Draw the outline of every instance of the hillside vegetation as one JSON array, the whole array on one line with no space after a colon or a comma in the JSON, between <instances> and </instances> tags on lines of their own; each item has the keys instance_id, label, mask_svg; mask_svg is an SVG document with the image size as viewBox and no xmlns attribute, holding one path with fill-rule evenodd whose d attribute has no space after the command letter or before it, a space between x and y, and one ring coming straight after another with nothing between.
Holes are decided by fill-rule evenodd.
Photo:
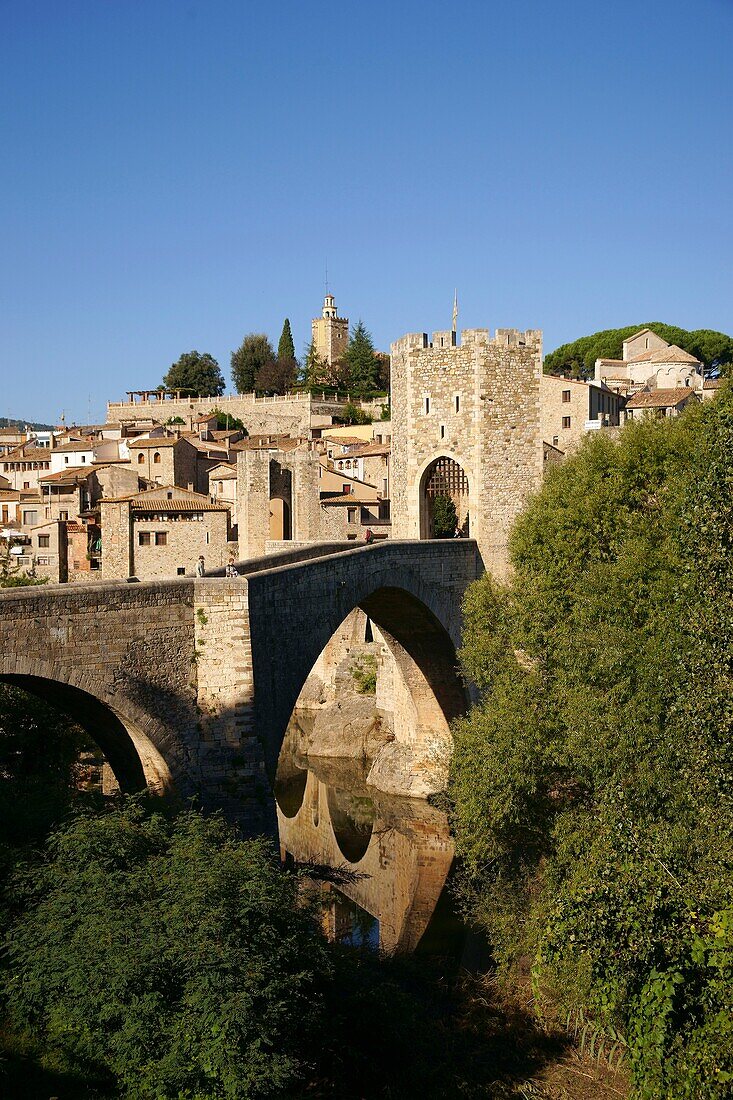
<instances>
[{"instance_id":1,"label":"hillside vegetation","mask_svg":"<svg viewBox=\"0 0 733 1100\"><path fill-rule=\"evenodd\" d=\"M733 791L730 756L733 708L733 391L729 389L674 421L629 423L616 444L598 433L571 459L552 471L512 532L513 582L505 588L484 577L467 592L463 663L466 674L482 691L480 703L455 726L456 747L451 785L458 852L464 866L462 893L468 913L487 929L503 974L511 984L530 968L537 1004L597 1036L628 1062L638 1100L725 1100L733 1087Z\"/></svg>"},{"instance_id":2,"label":"hillside vegetation","mask_svg":"<svg viewBox=\"0 0 733 1100\"><path fill-rule=\"evenodd\" d=\"M733 362L733 338L723 333L705 329L689 331L659 322L652 322L619 328L600 331L560 346L545 357L544 372L550 374L569 374L575 377L592 377L596 358L621 359L623 341L642 329L649 328L670 344L675 344L696 357L708 368L716 364L727 365Z\"/></svg>"}]
</instances>

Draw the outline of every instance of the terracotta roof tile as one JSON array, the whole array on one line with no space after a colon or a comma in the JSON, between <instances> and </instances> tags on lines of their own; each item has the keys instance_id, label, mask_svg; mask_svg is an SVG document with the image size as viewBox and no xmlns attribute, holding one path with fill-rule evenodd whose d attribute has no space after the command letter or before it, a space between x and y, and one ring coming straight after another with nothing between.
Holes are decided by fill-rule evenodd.
<instances>
[{"instance_id":1,"label":"terracotta roof tile","mask_svg":"<svg viewBox=\"0 0 733 1100\"><path fill-rule=\"evenodd\" d=\"M688 387L680 387L672 389L659 389L648 391L639 391L627 402L626 409L673 407L691 398L695 398L695 391Z\"/></svg>"}]
</instances>

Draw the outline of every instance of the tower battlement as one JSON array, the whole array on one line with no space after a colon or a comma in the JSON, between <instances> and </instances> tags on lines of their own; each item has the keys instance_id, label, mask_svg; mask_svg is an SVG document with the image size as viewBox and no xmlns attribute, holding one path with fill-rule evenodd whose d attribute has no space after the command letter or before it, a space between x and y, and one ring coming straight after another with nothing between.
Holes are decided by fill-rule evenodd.
<instances>
[{"instance_id":1,"label":"tower battlement","mask_svg":"<svg viewBox=\"0 0 733 1100\"><path fill-rule=\"evenodd\" d=\"M539 396L542 367L542 331L532 330L474 328L456 332L408 333L391 345L392 469L393 534L402 538L434 538L434 500L441 495L452 498L461 532L477 539L485 566L501 578L508 570L508 542L510 529L528 496L539 487L542 475L543 453L539 414Z\"/></svg>"},{"instance_id":2,"label":"tower battlement","mask_svg":"<svg viewBox=\"0 0 733 1100\"><path fill-rule=\"evenodd\" d=\"M511 328L497 328L493 339L489 328L462 329L460 335L451 330L434 331L430 340L427 333L408 333L391 344L391 351L393 355L416 349L435 349L457 347L464 345L474 345L504 347L542 347L542 330L529 330L523 331Z\"/></svg>"}]
</instances>

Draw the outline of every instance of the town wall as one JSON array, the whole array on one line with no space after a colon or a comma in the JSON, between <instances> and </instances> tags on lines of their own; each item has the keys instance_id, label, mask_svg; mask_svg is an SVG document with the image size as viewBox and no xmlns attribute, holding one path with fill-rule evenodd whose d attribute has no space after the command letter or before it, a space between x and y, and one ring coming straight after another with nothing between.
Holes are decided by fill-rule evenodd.
<instances>
[{"instance_id":1,"label":"town wall","mask_svg":"<svg viewBox=\"0 0 733 1100\"><path fill-rule=\"evenodd\" d=\"M107 422L129 423L139 420L153 419L164 423L179 416L190 429L199 417L215 408L242 421L250 435L257 434L306 433L315 417L329 418L343 411L346 399L317 398L309 394L294 394L271 397L257 397L253 393L218 397L140 400L121 402L109 402L107 406Z\"/></svg>"}]
</instances>

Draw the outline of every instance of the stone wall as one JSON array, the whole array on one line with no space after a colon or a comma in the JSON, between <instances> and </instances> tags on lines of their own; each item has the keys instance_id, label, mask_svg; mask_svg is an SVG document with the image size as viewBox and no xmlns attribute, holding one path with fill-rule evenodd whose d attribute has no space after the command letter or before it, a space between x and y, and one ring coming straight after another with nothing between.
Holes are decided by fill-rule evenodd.
<instances>
[{"instance_id":1,"label":"stone wall","mask_svg":"<svg viewBox=\"0 0 733 1100\"><path fill-rule=\"evenodd\" d=\"M328 399L324 400L313 397L309 394L297 394L271 398L257 398L253 393L222 397L190 398L127 402L109 402L107 406L107 421L125 423L149 419L164 422L179 416L190 429L198 417L209 412L215 407L242 421L249 434L307 433L313 417L330 417L342 412L345 402Z\"/></svg>"},{"instance_id":2,"label":"stone wall","mask_svg":"<svg viewBox=\"0 0 733 1100\"><path fill-rule=\"evenodd\" d=\"M76 718L99 743L124 788L175 789L181 796L198 795L205 806L223 808L255 832L273 827L273 808L267 784L273 781L280 748L298 695L323 648L354 608L359 607L375 622L405 681L415 716L414 731L443 727L466 707L466 692L456 672L456 649L460 640L462 595L481 570L475 542L468 539L449 543L386 543L375 547L315 546L244 563L239 578L175 579L163 582L63 585L0 592L0 678L36 692ZM124 524L128 502L117 504Z\"/></svg>"},{"instance_id":3,"label":"stone wall","mask_svg":"<svg viewBox=\"0 0 733 1100\"><path fill-rule=\"evenodd\" d=\"M460 344L453 344L451 332L435 333L431 343L425 334L409 334L392 345L392 531L396 538L426 538L423 481L434 461L442 456L457 462L467 474L469 488L467 504L471 536L476 538L486 567L502 578L508 570L507 544L510 528L527 498L541 484L543 457L539 415L539 393L543 345L540 331L498 330L493 339L485 329L462 331Z\"/></svg>"}]
</instances>

